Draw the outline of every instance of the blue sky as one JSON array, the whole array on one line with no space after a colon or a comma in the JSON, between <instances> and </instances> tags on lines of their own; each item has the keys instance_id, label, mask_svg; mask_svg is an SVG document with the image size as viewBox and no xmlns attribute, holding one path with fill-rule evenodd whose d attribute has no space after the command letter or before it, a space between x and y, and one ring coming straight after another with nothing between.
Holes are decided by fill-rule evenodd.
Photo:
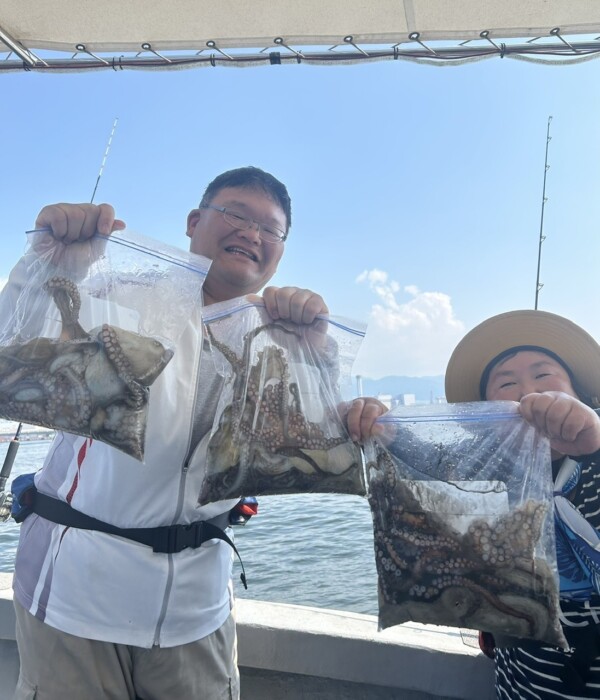
<instances>
[{"instance_id":1,"label":"blue sky","mask_svg":"<svg viewBox=\"0 0 600 700\"><path fill-rule=\"evenodd\" d=\"M288 185L293 203L293 228L274 284L306 286L322 294L333 314L370 323L354 372L376 379L389 374L425 375L442 374L452 349L465 332L490 315L517 308L533 308L534 300L547 119L552 115L545 216L539 308L568 316L599 339L600 192L600 61L550 66L498 57L462 66L431 66L395 61L349 66L288 65L238 69L219 67L160 72L132 71L44 75L24 72L0 75L1 124L3 163L0 196L0 279L4 279L26 246L24 234L43 205L57 201L89 201L115 116L119 121L95 202L110 201L131 230L187 248L185 216L196 205L207 182L223 170L252 163L270 171Z\"/></svg>"}]
</instances>

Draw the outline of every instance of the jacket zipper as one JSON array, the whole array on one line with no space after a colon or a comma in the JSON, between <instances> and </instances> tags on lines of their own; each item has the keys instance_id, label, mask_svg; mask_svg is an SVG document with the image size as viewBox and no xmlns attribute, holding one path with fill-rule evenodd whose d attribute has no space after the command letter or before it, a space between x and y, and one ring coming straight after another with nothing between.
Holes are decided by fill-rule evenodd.
<instances>
[{"instance_id":1,"label":"jacket zipper","mask_svg":"<svg viewBox=\"0 0 600 700\"><path fill-rule=\"evenodd\" d=\"M190 412L188 436L184 462L181 470L178 500L175 513L171 524L176 524L181 514L183 507L187 475L189 468L189 455L193 430L193 422L195 414L198 390L198 379L200 375L201 364L204 341L203 323L201 317L199 318L201 338L198 344L199 350L194 358L194 363L196 370L194 377L194 394ZM166 555L168 558L168 574L162 606L156 625L153 646L160 646L160 637L173 584L174 570L173 554L170 553Z\"/></svg>"}]
</instances>

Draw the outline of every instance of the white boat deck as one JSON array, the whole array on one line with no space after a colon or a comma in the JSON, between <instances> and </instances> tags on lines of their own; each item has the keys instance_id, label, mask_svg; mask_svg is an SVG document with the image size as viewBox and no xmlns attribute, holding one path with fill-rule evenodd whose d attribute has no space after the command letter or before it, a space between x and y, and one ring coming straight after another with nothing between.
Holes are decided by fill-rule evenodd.
<instances>
[{"instance_id":1,"label":"white boat deck","mask_svg":"<svg viewBox=\"0 0 600 700\"><path fill-rule=\"evenodd\" d=\"M378 632L376 617L348 612L237 599L237 611L242 700L359 700L493 700L493 665L476 647L465 645L458 629L408 623ZM12 575L0 573L0 700L10 700L18 675L18 658L14 630L15 621L12 603Z\"/></svg>"}]
</instances>

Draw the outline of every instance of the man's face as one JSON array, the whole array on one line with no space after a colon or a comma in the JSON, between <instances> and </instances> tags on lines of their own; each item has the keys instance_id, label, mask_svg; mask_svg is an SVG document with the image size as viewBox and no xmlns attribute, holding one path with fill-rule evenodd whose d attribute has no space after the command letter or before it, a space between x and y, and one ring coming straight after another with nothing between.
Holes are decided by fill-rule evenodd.
<instances>
[{"instance_id":1,"label":"man's face","mask_svg":"<svg viewBox=\"0 0 600 700\"><path fill-rule=\"evenodd\" d=\"M547 391L560 391L577 398L576 394L567 371L555 360L544 353L535 351L520 351L497 364L490 373L486 388L486 400L506 400L519 401L524 396L530 393L541 393Z\"/></svg>"},{"instance_id":2,"label":"man's face","mask_svg":"<svg viewBox=\"0 0 600 700\"><path fill-rule=\"evenodd\" d=\"M260 237L256 226L243 230L236 229L225 221L221 212L210 209L195 209L189 214L187 233L191 240L190 251L211 258L212 264L203 287L205 303L213 303L252 293L257 293L273 277L284 250L284 243L263 241ZM233 187L219 190L210 203L213 207L224 207L257 222L277 227L283 231L287 230L287 220L282 208L271 197L261 190Z\"/></svg>"}]
</instances>

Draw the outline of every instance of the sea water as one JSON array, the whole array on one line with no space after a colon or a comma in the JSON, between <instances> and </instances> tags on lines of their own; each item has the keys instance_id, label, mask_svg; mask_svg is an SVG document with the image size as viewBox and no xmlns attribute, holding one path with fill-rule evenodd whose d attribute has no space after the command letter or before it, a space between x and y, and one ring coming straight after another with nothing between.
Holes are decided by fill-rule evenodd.
<instances>
[{"instance_id":1,"label":"sea water","mask_svg":"<svg viewBox=\"0 0 600 700\"><path fill-rule=\"evenodd\" d=\"M259 497L259 513L244 526L234 528L236 543L245 567L248 589L244 589L239 579L241 569L238 560L234 560L234 584L237 597L351 611L377 615L377 578L375 566L371 515L366 498L334 494L308 494ZM51 442L21 442L10 478L40 468ZM19 526L10 520L0 524L0 572L13 572ZM0 467L3 461L9 443L0 443Z\"/></svg>"}]
</instances>

